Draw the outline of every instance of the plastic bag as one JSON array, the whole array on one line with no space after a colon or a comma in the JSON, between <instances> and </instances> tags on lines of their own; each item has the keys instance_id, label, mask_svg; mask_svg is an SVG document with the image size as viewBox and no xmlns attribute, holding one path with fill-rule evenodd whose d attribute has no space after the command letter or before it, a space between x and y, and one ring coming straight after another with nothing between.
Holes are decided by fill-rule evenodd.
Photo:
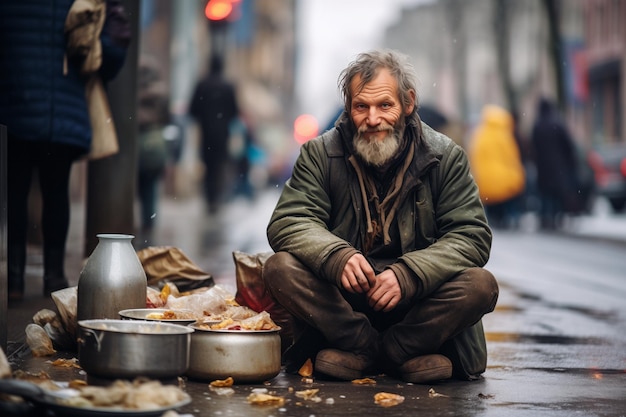
<instances>
[{"instance_id":1,"label":"plastic bag","mask_svg":"<svg viewBox=\"0 0 626 417\"><path fill-rule=\"evenodd\" d=\"M33 316L33 322L38 325L44 328L53 343L53 347L59 350L71 350L75 348L75 342L66 331L57 313L48 309L42 309Z\"/></svg>"},{"instance_id":2,"label":"plastic bag","mask_svg":"<svg viewBox=\"0 0 626 417\"><path fill-rule=\"evenodd\" d=\"M26 332L26 341L33 355L37 357L45 356L49 356L55 353L56 351L53 347L52 341L45 330L37 324L32 323L27 325L25 332Z\"/></svg>"},{"instance_id":3,"label":"plastic bag","mask_svg":"<svg viewBox=\"0 0 626 417\"><path fill-rule=\"evenodd\" d=\"M251 254L235 251L233 254L236 270L236 279L237 289L235 300L241 305L246 306L258 312L267 311L274 322L281 327L280 335L281 337L281 351L283 352L291 345L293 337L293 320L292 315L285 310L273 297L266 289L262 276L263 264L273 254L270 252Z\"/></svg>"},{"instance_id":4,"label":"plastic bag","mask_svg":"<svg viewBox=\"0 0 626 417\"><path fill-rule=\"evenodd\" d=\"M177 297L170 295L167 300L165 307L170 309L179 310L191 310L197 317L208 316L218 316L223 314L232 304L229 300L233 300L234 296L217 284L205 291L192 293L188 295Z\"/></svg>"},{"instance_id":5,"label":"plastic bag","mask_svg":"<svg viewBox=\"0 0 626 417\"><path fill-rule=\"evenodd\" d=\"M51 296L59 313L65 330L73 341L77 335L77 286L75 286L53 292Z\"/></svg>"}]
</instances>

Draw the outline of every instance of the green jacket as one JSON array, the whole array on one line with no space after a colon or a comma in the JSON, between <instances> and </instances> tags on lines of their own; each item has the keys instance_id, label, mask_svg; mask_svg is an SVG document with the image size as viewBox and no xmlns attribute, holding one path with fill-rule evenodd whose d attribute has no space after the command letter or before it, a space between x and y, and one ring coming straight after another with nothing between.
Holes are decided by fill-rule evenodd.
<instances>
[{"instance_id":1,"label":"green jacket","mask_svg":"<svg viewBox=\"0 0 626 417\"><path fill-rule=\"evenodd\" d=\"M489 258L492 236L464 150L447 137L422 124L422 133L416 132L417 141L414 159L403 182L409 187L403 196L395 218L400 231L402 254L388 266L398 277L404 297L413 300L427 297L443 283L467 268L484 266ZM320 278L338 283L344 266L350 256L359 251L365 229L364 210L356 173L348 160L351 138L336 127L304 144L293 169L292 175L285 185L267 229L268 240L273 250L289 252L314 271L319 271ZM486 350L481 322L466 331L470 339L465 344L470 363L461 360L469 375L483 372L486 362Z\"/></svg>"}]
</instances>

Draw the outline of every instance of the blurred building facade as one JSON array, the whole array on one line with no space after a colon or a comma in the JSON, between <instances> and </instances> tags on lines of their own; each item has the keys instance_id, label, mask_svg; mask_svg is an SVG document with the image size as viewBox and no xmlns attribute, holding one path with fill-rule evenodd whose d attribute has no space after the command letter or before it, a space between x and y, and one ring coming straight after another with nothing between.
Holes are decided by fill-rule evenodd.
<instances>
[{"instance_id":1,"label":"blurred building facade","mask_svg":"<svg viewBox=\"0 0 626 417\"><path fill-rule=\"evenodd\" d=\"M527 134L535 117L537 98L542 95L557 96L554 70L550 61L550 32L545 10L546 0L436 0L404 8L396 22L386 29L383 45L410 54L421 80L420 101L438 109L452 120L461 121L469 132L485 104L495 104L508 108L496 40L506 34L509 81L513 87L521 131ZM237 84L242 107L255 131L260 147L266 151L268 170L279 172L290 165L297 143L293 140L292 123L298 113L298 98L294 97L295 79L298 69L297 9L303 0L231 0L236 7L223 35L226 76ZM553 0L558 6L568 123L577 141L583 146L626 140L625 108L626 88L626 28L622 23L626 17L626 2L610 0ZM184 126L184 147L175 177L168 185L169 192L182 195L192 192L199 176L195 141L198 131L186 118L187 107L195 81L205 73L209 55L215 47L215 23L208 20L203 10L209 0L140 0L141 11L140 54L152 56L162 65L160 69L167 87L172 115ZM84 186L84 168L77 168L72 197L81 198ZM493 23L499 18L506 18L506 32ZM498 4L506 9L505 17L496 14Z\"/></svg>"},{"instance_id":2,"label":"blurred building facade","mask_svg":"<svg viewBox=\"0 0 626 417\"><path fill-rule=\"evenodd\" d=\"M624 105L626 101L626 27L624 23L626 19L626 2L606 0L586 0L583 8L586 39L585 54L587 69L588 109L588 120L590 137L593 143L614 142L626 142L626 124L622 121L626 119L626 109Z\"/></svg>"},{"instance_id":3,"label":"blurred building facade","mask_svg":"<svg viewBox=\"0 0 626 417\"><path fill-rule=\"evenodd\" d=\"M498 104L510 109L497 48L502 36L508 44L506 66L522 131L528 132L535 117L536 105L539 96L558 97L559 92L554 68L551 62L551 32L546 10L547 3L554 3L559 19L555 27L559 29L564 105L569 126L583 148L606 142L626 141L626 127L622 122L626 114L623 104L626 94L626 83L622 81L626 75L626 28L622 23L626 17L626 2L607 0L527 0L522 2L511 0L440 0L406 8L398 21L386 31L385 46L404 51L410 55L422 81L420 96L421 102L433 105L451 117L462 120L471 127L484 104ZM504 7L504 14L497 7Z\"/></svg>"}]
</instances>

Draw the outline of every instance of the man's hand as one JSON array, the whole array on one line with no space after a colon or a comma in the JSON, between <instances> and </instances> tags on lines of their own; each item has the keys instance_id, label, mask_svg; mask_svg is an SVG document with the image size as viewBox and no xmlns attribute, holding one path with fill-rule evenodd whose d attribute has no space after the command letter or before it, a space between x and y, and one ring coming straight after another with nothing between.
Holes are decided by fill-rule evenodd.
<instances>
[{"instance_id":1,"label":"man's hand","mask_svg":"<svg viewBox=\"0 0 626 417\"><path fill-rule=\"evenodd\" d=\"M369 290L366 295L368 299L369 306L373 308L376 311L381 311L386 312L390 311L397 306L401 299L401 290L395 273L389 269L383 270L383 272L376 276L375 283Z\"/></svg>"},{"instance_id":2,"label":"man's hand","mask_svg":"<svg viewBox=\"0 0 626 417\"><path fill-rule=\"evenodd\" d=\"M344 268L341 278L341 286L347 291L351 293L365 293L375 286L376 278L374 271L369 263L362 254L356 254L350 257Z\"/></svg>"}]
</instances>

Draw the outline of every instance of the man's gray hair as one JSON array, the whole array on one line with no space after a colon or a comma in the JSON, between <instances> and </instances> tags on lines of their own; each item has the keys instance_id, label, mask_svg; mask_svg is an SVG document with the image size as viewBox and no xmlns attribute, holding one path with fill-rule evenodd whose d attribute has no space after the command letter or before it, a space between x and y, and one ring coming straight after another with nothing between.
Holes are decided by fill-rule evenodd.
<instances>
[{"instance_id":1,"label":"man's gray hair","mask_svg":"<svg viewBox=\"0 0 626 417\"><path fill-rule=\"evenodd\" d=\"M375 78L380 68L387 68L397 81L398 87L398 91L404 110L411 102L410 90L414 91L416 96L416 102L412 113L406 117L406 124L419 126L417 91L417 77L413 66L407 56L399 52L392 50L375 50L368 52L360 53L341 73L338 80L338 85L344 102L345 110L349 113L351 108L352 94L350 87L355 76L360 75L361 78L360 83L357 87L359 91L369 82Z\"/></svg>"}]
</instances>

